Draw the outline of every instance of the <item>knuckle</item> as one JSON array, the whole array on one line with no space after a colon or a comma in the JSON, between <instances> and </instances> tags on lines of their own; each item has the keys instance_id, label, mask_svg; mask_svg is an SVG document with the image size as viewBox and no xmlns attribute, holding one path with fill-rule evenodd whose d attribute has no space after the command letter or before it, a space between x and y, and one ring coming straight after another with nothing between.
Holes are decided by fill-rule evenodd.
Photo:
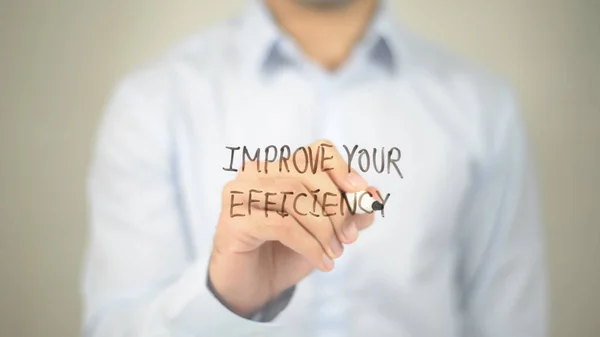
<instances>
[{"instance_id":1,"label":"knuckle","mask_svg":"<svg viewBox=\"0 0 600 337\"><path fill-rule=\"evenodd\" d=\"M277 178L270 176L272 177L261 177L259 180L260 188L258 189L261 189L269 191L274 191L276 190L278 186L278 182L279 182Z\"/></svg>"},{"instance_id":2,"label":"knuckle","mask_svg":"<svg viewBox=\"0 0 600 337\"><path fill-rule=\"evenodd\" d=\"M290 224L286 221L277 216L269 216L261 220L261 228L269 233L273 233L276 237L280 238L289 236L292 230Z\"/></svg>"},{"instance_id":3,"label":"knuckle","mask_svg":"<svg viewBox=\"0 0 600 337\"><path fill-rule=\"evenodd\" d=\"M304 192L304 185L297 179L288 179L285 183L286 187L289 191L294 193L294 195L297 195Z\"/></svg>"}]
</instances>

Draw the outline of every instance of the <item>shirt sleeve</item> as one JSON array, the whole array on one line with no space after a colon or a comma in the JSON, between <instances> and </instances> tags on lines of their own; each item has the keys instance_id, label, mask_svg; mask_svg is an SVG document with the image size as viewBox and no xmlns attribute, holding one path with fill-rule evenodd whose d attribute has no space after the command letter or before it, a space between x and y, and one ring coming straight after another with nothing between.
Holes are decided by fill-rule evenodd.
<instances>
[{"instance_id":1,"label":"shirt sleeve","mask_svg":"<svg viewBox=\"0 0 600 337\"><path fill-rule=\"evenodd\" d=\"M227 337L250 336L274 336L279 324L272 322L260 322L238 316L222 305L209 289L206 282L211 247L193 247L180 201L180 192L174 168L174 145L171 127L171 120L176 108L168 91L164 89L165 78L154 76L140 76L123 81L115 91L108 105L99 131L88 181L88 195L90 215L90 225L83 280L84 314L84 336L93 337L136 336L140 337L161 336L213 336ZM287 291L284 306L292 295ZM273 319L278 312L267 317Z\"/></svg>"},{"instance_id":2,"label":"shirt sleeve","mask_svg":"<svg viewBox=\"0 0 600 337\"><path fill-rule=\"evenodd\" d=\"M463 207L462 228L460 240L460 269L458 274L460 289L460 307L463 317L463 336L474 337L510 336L515 337L541 337L547 335L547 298L546 271L537 190L531 155L528 149L523 124L520 120L513 94L508 91L492 108L500 113L492 128L498 130L489 142L490 148L482 163L475 171L474 183Z\"/></svg>"}]
</instances>

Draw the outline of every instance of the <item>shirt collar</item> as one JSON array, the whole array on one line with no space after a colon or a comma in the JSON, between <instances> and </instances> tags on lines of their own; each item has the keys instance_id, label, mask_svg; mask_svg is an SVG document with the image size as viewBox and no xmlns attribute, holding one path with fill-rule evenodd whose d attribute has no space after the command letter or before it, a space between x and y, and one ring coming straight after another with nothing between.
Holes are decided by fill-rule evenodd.
<instances>
[{"instance_id":1,"label":"shirt collar","mask_svg":"<svg viewBox=\"0 0 600 337\"><path fill-rule=\"evenodd\" d=\"M281 46L286 37L276 23L269 10L262 0L252 0L243 15L239 33L240 54L244 70L252 73L263 74L285 64L290 60L281 52ZM388 2L384 0L380 0L379 7L360 45L367 49L369 60L383 67L387 72L392 73L398 69L398 59L400 54L398 36L395 29L395 22L392 17Z\"/></svg>"}]
</instances>

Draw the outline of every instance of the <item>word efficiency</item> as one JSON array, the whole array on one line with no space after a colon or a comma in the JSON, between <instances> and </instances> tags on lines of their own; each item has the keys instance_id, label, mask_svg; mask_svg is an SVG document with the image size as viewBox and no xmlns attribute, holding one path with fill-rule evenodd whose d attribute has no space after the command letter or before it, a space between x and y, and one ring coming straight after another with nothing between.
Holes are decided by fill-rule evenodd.
<instances>
[{"instance_id":1,"label":"word efficiency","mask_svg":"<svg viewBox=\"0 0 600 337\"><path fill-rule=\"evenodd\" d=\"M383 198L379 191L376 192L381 202L374 199L372 194L368 191L363 191L355 193L336 193L326 192L319 196L320 190L310 191L311 197L306 193L295 194L291 191L275 192L264 192L260 190L250 189L245 197L245 192L239 191L230 191L230 218L243 217L257 211L263 211L266 218L269 216L269 210L274 210L273 205L281 205L276 209L276 213L282 217L290 216L288 210L293 210L295 214L300 216L329 217L336 215L338 210L340 215L345 216L345 204L350 215L358 214L371 213L377 210L381 211L382 218L384 214L385 205L390 195L389 193ZM308 197L312 199L311 207L306 208L307 203L305 202ZM246 203L242 202L236 202L236 195L243 195L238 198L248 201ZM300 207L298 203L303 203L305 208ZM274 198L279 198L278 202L273 202ZM320 210L318 209L317 205L321 205ZM261 198L255 198L258 194Z\"/></svg>"}]
</instances>

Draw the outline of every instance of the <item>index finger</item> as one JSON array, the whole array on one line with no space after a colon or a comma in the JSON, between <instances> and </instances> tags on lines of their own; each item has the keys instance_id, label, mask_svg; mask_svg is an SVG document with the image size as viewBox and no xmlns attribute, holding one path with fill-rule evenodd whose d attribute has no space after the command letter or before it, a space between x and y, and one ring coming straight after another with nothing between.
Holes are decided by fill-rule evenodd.
<instances>
[{"instance_id":1,"label":"index finger","mask_svg":"<svg viewBox=\"0 0 600 337\"><path fill-rule=\"evenodd\" d=\"M368 187L368 183L355 170L351 168L332 142L325 140L320 140L310 145L315 148L321 151L321 159L323 167L323 171L327 173L333 182L344 192L358 192L364 190Z\"/></svg>"}]
</instances>

